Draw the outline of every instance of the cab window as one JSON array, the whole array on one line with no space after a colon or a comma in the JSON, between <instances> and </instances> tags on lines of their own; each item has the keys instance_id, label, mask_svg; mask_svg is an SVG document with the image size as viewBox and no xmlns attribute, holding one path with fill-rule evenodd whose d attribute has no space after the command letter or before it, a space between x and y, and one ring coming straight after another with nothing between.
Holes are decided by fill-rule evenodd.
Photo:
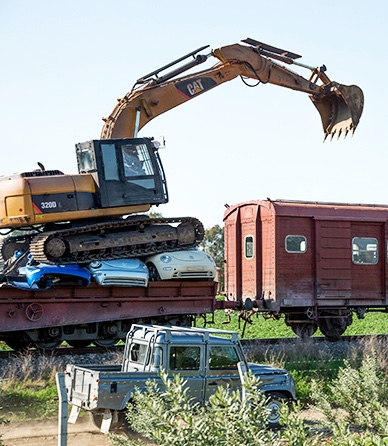
<instances>
[{"instance_id":1,"label":"cab window","mask_svg":"<svg viewBox=\"0 0 388 446\"><path fill-rule=\"evenodd\" d=\"M141 176L149 176L154 174L154 172L148 150L145 144L134 145L136 144L126 144L121 147L122 152L122 156L124 167L124 172L126 177Z\"/></svg>"},{"instance_id":2,"label":"cab window","mask_svg":"<svg viewBox=\"0 0 388 446\"><path fill-rule=\"evenodd\" d=\"M169 364L170 370L198 370L200 367L200 347L191 346L193 347L174 346L170 347L170 355Z\"/></svg>"},{"instance_id":3,"label":"cab window","mask_svg":"<svg viewBox=\"0 0 388 446\"><path fill-rule=\"evenodd\" d=\"M213 346L210 348L209 367L211 369L224 369L231 370L237 369L237 365L239 361L239 358L236 349L232 346Z\"/></svg>"},{"instance_id":4,"label":"cab window","mask_svg":"<svg viewBox=\"0 0 388 446\"><path fill-rule=\"evenodd\" d=\"M119 180L119 176L117 163L116 156L116 149L114 144L101 144L101 148L103 164L104 168L104 175L106 180Z\"/></svg>"},{"instance_id":5,"label":"cab window","mask_svg":"<svg viewBox=\"0 0 388 446\"><path fill-rule=\"evenodd\" d=\"M131 362L143 365L146 364L147 346L146 344L133 343L130 347L129 357Z\"/></svg>"}]
</instances>

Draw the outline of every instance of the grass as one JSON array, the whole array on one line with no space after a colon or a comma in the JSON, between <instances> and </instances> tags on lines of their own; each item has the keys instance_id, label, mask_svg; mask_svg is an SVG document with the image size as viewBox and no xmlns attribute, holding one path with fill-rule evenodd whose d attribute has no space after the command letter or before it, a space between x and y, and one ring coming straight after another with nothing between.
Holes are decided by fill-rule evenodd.
<instances>
[{"instance_id":1,"label":"grass","mask_svg":"<svg viewBox=\"0 0 388 446\"><path fill-rule=\"evenodd\" d=\"M58 412L58 398L56 384L50 380L39 380L37 381L30 380L26 381L6 381L0 386L1 390L1 395L0 399L2 408L0 411L0 416L9 421L21 421L33 419L43 419L56 417Z\"/></svg>"},{"instance_id":2,"label":"grass","mask_svg":"<svg viewBox=\"0 0 388 446\"><path fill-rule=\"evenodd\" d=\"M60 358L41 356L37 357L31 354L27 353L13 357L0 371L0 417L10 421L19 421L33 419L42 419L57 416L58 408L58 399L55 378L56 373L63 370L64 364Z\"/></svg>"},{"instance_id":3,"label":"grass","mask_svg":"<svg viewBox=\"0 0 388 446\"><path fill-rule=\"evenodd\" d=\"M283 315L279 320L269 319L265 319L260 313L256 313L252 318L252 324L246 323L244 328L244 320L238 318L238 312L232 312L229 323L224 311L219 311L215 313L214 321L214 325L208 323L208 326L213 326L221 329L238 331L241 335L244 329L244 339L283 338L295 338L297 337L290 328L285 323ZM344 336L361 335L388 334L388 316L386 313L374 312L370 312L366 314L364 319L359 319L353 316L353 323L345 331ZM203 320L199 319L196 326L203 326ZM314 336L323 336L319 328Z\"/></svg>"}]
</instances>

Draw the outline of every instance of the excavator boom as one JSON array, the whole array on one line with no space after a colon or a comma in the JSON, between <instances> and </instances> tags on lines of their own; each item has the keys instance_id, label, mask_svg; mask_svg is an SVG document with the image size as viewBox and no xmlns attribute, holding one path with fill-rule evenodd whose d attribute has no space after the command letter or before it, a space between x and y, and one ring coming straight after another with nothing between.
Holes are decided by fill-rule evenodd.
<instances>
[{"instance_id":1,"label":"excavator boom","mask_svg":"<svg viewBox=\"0 0 388 446\"><path fill-rule=\"evenodd\" d=\"M358 125L363 109L363 94L361 89L355 85L347 86L329 80L325 72L327 67L315 68L296 62L302 56L248 38L242 41L248 45L234 44L213 50L207 55L199 55L198 52L208 47L202 47L139 79L131 91L121 98L108 118L104 118L104 123L100 139L132 137L153 118L213 88L237 77L254 79L259 83L268 83L307 93L320 114L325 137L353 133ZM191 74L179 77L184 72L206 61L211 56L219 60L213 67ZM289 65L294 64L310 70L312 75L307 79L291 70L279 62ZM192 56L193 60L160 77L161 72Z\"/></svg>"}]
</instances>

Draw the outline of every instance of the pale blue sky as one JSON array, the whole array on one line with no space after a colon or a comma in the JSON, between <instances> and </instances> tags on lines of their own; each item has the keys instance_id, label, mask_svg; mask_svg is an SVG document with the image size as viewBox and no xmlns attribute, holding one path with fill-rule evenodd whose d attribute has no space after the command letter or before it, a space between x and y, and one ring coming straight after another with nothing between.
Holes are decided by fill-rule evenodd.
<instances>
[{"instance_id":1,"label":"pale blue sky","mask_svg":"<svg viewBox=\"0 0 388 446\"><path fill-rule=\"evenodd\" d=\"M321 3L308 1L248 2L198 0L194 2L101 0L0 0L0 49L1 53L0 120L3 134L0 175L36 168L38 160L50 169L60 169L67 173L77 173L74 143L99 138L103 117L109 115L119 98L130 90L136 79L199 47L209 44L211 48L232 44L249 37L302 55L301 62L311 66L326 65L329 78L346 85L355 84L363 89L365 97L364 113L354 137L324 143L320 117L307 95L271 85L248 88L238 78L154 119L140 132L141 136L165 137L167 147L162 153L171 202L157 209L166 216L193 216L202 220L206 227L222 223L224 204L264 198L388 204L386 172L388 161L386 136L388 97L386 74L388 70L388 3L384 1L328 1ZM309 77L308 71L298 71L305 76Z\"/></svg>"}]
</instances>

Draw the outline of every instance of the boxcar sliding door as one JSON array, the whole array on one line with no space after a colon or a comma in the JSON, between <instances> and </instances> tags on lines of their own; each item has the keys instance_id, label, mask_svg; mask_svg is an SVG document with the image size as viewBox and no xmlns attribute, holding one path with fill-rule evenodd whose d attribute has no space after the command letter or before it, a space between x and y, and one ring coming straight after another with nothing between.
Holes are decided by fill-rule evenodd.
<instances>
[{"instance_id":1,"label":"boxcar sliding door","mask_svg":"<svg viewBox=\"0 0 388 446\"><path fill-rule=\"evenodd\" d=\"M322 220L315 220L316 248L316 296L318 300L323 299L327 301L333 300L344 299L350 298L351 292L351 264L350 223L346 221Z\"/></svg>"},{"instance_id":2,"label":"boxcar sliding door","mask_svg":"<svg viewBox=\"0 0 388 446\"><path fill-rule=\"evenodd\" d=\"M351 270L352 300L375 299L377 305L379 300L383 298L385 293L384 289L385 287L385 245L384 224L381 223L359 222L351 224L351 245L352 249L351 256Z\"/></svg>"}]
</instances>

